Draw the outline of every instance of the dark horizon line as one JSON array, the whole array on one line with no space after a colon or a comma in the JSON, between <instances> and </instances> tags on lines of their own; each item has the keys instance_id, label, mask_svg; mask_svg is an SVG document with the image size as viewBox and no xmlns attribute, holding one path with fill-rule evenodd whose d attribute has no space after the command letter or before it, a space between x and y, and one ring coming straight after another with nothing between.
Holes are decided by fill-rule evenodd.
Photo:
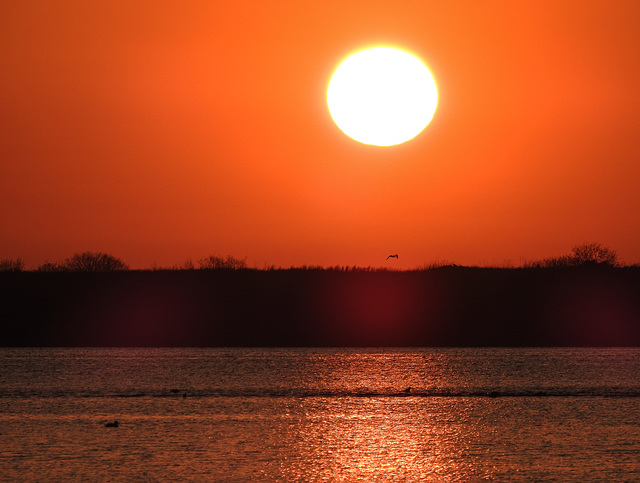
<instances>
[{"instance_id":1,"label":"dark horizon line","mask_svg":"<svg viewBox=\"0 0 640 483\"><path fill-rule=\"evenodd\" d=\"M448 264L431 264L409 268L403 268L348 265L323 266L319 265L307 265L284 267L275 265L263 267L218 267L214 268L204 267L184 267L180 266L168 267L134 268L109 269L99 270L70 269L63 267L53 270L44 270L37 268L32 269L0 270L0 273L80 273L113 272L200 272L223 271L260 271L264 272L277 271L322 271L345 272L423 272L432 270L445 269L492 270L559 270L593 268L608 269L640 269L640 263L628 264L614 264L591 262L572 265L546 265L535 262L518 265L470 265Z\"/></svg>"},{"instance_id":2,"label":"dark horizon line","mask_svg":"<svg viewBox=\"0 0 640 483\"><path fill-rule=\"evenodd\" d=\"M167 267L152 266L148 268L132 269L120 259L108 253L87 251L77 252L63 262L52 262L46 261L33 269L27 269L24 261L19 257L15 259L10 258L0 259L0 272L34 271L38 272L89 271L109 271L132 270L140 271L183 270L324 270L341 271L421 271L440 268L479 268L502 269L551 268L564 268L588 265L624 268L631 267L640 267L640 263L624 264L620 261L616 251L597 243L585 243L573 247L570 254L528 261L524 260L518 265L512 264L509 260L505 260L502 265L461 265L440 259L410 268L393 268L394 261L389 262L390 258L399 259L397 254L387 256L385 260L386 266L335 265L326 267L321 265L306 265L285 267L265 264L262 268L256 266L252 267L247 266L246 258L237 258L231 255L222 256L212 255L194 261L189 258L182 263Z\"/></svg>"}]
</instances>

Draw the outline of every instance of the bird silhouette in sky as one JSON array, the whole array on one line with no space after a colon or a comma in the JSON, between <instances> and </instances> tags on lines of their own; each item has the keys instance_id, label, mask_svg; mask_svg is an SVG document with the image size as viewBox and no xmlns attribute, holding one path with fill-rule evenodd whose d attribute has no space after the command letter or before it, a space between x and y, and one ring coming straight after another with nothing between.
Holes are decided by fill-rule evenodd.
<instances>
[{"instance_id":1,"label":"bird silhouette in sky","mask_svg":"<svg viewBox=\"0 0 640 483\"><path fill-rule=\"evenodd\" d=\"M399 259L398 254L391 254L393 255L389 255L387 258L387 260L390 258L394 258L398 259L398 257Z\"/></svg>"}]
</instances>

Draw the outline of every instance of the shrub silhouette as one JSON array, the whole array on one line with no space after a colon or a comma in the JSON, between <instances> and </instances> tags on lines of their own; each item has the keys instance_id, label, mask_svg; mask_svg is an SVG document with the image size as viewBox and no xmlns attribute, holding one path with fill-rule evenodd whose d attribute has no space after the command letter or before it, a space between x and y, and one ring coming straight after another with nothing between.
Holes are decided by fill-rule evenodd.
<instances>
[{"instance_id":1,"label":"shrub silhouette","mask_svg":"<svg viewBox=\"0 0 640 483\"><path fill-rule=\"evenodd\" d=\"M82 253L77 253L66 260L64 266L67 270L74 271L104 272L109 271L127 270L128 266L119 259L108 254L96 252L84 252Z\"/></svg>"},{"instance_id":2,"label":"shrub silhouette","mask_svg":"<svg viewBox=\"0 0 640 483\"><path fill-rule=\"evenodd\" d=\"M238 270L247 268L246 259L238 259L230 255L225 258L217 256L211 256L198 260L199 269L206 270L225 269Z\"/></svg>"},{"instance_id":3,"label":"shrub silhouette","mask_svg":"<svg viewBox=\"0 0 640 483\"><path fill-rule=\"evenodd\" d=\"M547 258L527 265L534 268L546 268L567 267L589 265L618 266L618 257L616 251L597 243L591 243L574 246L570 254L557 257Z\"/></svg>"},{"instance_id":4,"label":"shrub silhouette","mask_svg":"<svg viewBox=\"0 0 640 483\"><path fill-rule=\"evenodd\" d=\"M6 259L0 260L0 272L8 272L10 271L15 272L24 270L25 264L20 258L14 259L16 260L10 259Z\"/></svg>"},{"instance_id":5,"label":"shrub silhouette","mask_svg":"<svg viewBox=\"0 0 640 483\"><path fill-rule=\"evenodd\" d=\"M584 244L573 247L570 257L573 265L596 264L600 264L612 266L616 266L618 262L618 259L616 251L595 243Z\"/></svg>"}]
</instances>

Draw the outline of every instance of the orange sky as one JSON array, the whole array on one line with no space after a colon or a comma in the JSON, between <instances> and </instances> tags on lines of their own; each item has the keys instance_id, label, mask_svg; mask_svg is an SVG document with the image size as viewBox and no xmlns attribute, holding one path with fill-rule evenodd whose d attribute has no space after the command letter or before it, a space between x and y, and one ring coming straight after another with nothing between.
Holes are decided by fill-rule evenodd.
<instances>
[{"instance_id":1,"label":"orange sky","mask_svg":"<svg viewBox=\"0 0 640 483\"><path fill-rule=\"evenodd\" d=\"M0 4L0 258L20 257L32 267L86 250L109 252L135 267L168 266L210 255L234 255L252 266L349 265L412 268L440 259L460 264L519 264L523 261L568 253L574 244L596 241L617 250L624 262L640 262L640 1L503 1L487 2L291 1L203 2L25 0ZM334 125L326 106L326 89L332 72L349 53L378 44L402 48L420 57L432 71L439 89L439 104L431 124L413 141L394 147L367 146L349 139ZM384 261L389 253L399 253L399 260Z\"/></svg>"}]
</instances>

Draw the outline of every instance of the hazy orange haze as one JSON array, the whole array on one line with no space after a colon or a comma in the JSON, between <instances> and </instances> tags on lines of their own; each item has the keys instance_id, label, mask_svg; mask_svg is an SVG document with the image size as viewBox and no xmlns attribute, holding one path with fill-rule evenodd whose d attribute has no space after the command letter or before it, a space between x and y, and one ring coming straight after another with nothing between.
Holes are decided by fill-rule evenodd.
<instances>
[{"instance_id":1,"label":"hazy orange haze","mask_svg":"<svg viewBox=\"0 0 640 483\"><path fill-rule=\"evenodd\" d=\"M137 1L32 1L0 3L0 258L20 257L32 266L65 258L80 250L108 251L136 268L171 265L213 254L247 257L249 266L352 265L409 268L439 259L462 264L511 263L567 253L574 244L597 241L617 250L624 262L640 262L640 148L640 1L562 1L430 2L320 1L177 2ZM439 104L431 124L414 141L387 148L362 145L345 136L333 123L326 107L326 86L342 59L360 49L378 45L395 46L415 54L427 64L438 83ZM399 260L384 261L389 253L399 253Z\"/></svg>"}]
</instances>

